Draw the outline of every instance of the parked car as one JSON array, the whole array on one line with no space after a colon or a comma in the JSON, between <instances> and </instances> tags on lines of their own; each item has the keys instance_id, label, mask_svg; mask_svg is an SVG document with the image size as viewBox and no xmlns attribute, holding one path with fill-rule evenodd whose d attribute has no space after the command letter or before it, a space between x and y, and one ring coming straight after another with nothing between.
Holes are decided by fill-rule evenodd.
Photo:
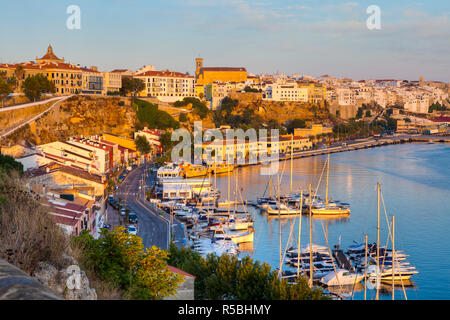
<instances>
[{"instance_id":1,"label":"parked car","mask_svg":"<svg viewBox=\"0 0 450 320\"><path fill-rule=\"evenodd\" d=\"M134 213L129 213L129 223L137 223L138 221L137 215Z\"/></svg>"},{"instance_id":2,"label":"parked car","mask_svg":"<svg viewBox=\"0 0 450 320\"><path fill-rule=\"evenodd\" d=\"M111 225L109 224L103 224L102 228L105 228L109 230L111 227Z\"/></svg>"},{"instance_id":3,"label":"parked car","mask_svg":"<svg viewBox=\"0 0 450 320\"><path fill-rule=\"evenodd\" d=\"M135 226L131 225L127 227L127 232L130 234L136 235L137 233L137 228Z\"/></svg>"},{"instance_id":4,"label":"parked car","mask_svg":"<svg viewBox=\"0 0 450 320\"><path fill-rule=\"evenodd\" d=\"M126 211L125 208L122 208L120 212L121 216L125 216L126 215Z\"/></svg>"}]
</instances>

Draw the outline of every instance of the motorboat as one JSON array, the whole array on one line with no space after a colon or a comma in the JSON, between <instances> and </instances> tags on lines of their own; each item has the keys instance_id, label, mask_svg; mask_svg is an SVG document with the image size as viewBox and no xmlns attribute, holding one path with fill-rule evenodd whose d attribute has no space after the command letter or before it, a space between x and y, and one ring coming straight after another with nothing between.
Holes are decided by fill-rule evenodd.
<instances>
[{"instance_id":1,"label":"motorboat","mask_svg":"<svg viewBox=\"0 0 450 320\"><path fill-rule=\"evenodd\" d=\"M351 272L345 269L338 269L335 271L333 271L329 273L325 276L323 277L319 280L321 284L328 286L344 285L348 285L355 284L361 282L362 279L364 279L364 275L362 274Z\"/></svg>"}]
</instances>

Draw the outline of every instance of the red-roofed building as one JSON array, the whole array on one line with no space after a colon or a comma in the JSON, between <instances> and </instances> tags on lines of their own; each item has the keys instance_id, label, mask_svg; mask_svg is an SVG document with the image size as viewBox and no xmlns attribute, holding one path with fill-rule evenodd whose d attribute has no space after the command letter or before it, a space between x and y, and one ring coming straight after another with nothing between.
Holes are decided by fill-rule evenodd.
<instances>
[{"instance_id":1,"label":"red-roofed building","mask_svg":"<svg viewBox=\"0 0 450 320\"><path fill-rule=\"evenodd\" d=\"M242 67L204 67L203 64L204 61L203 58L196 58L196 84L200 86L211 84L215 82L247 82L247 70Z\"/></svg>"},{"instance_id":2,"label":"red-roofed building","mask_svg":"<svg viewBox=\"0 0 450 320\"><path fill-rule=\"evenodd\" d=\"M178 287L176 295L174 296L168 297L164 299L167 300L194 300L194 285L195 279L196 277L182 270L175 267L168 265L170 266L167 266L169 270L173 273L181 275L184 277L184 281L178 285Z\"/></svg>"},{"instance_id":3,"label":"red-roofed building","mask_svg":"<svg viewBox=\"0 0 450 320\"><path fill-rule=\"evenodd\" d=\"M433 118L434 119L430 119L434 122L441 123L450 124L450 117L445 116L441 115L441 116Z\"/></svg>"}]
</instances>

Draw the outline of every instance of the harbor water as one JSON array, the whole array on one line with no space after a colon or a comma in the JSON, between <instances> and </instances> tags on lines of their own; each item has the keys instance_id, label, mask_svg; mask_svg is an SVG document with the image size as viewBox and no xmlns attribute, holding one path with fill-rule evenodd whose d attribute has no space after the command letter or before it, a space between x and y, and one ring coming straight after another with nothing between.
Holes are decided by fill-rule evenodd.
<instances>
[{"instance_id":1,"label":"harbor water","mask_svg":"<svg viewBox=\"0 0 450 320\"><path fill-rule=\"evenodd\" d=\"M313 218L311 227L313 244L327 245L325 233L331 248L338 243L343 250L354 243L363 243L367 233L369 243L376 242L377 229L377 181L381 184L382 197L380 215L380 242L383 247L388 239L388 225L395 214L395 248L409 255L408 260L420 272L411 277L411 283L407 286L395 286L395 299L411 299L450 299L450 144L413 143L380 147L332 154L329 176L329 197L351 204L351 215L347 218ZM298 217L287 217L269 216L252 207L248 207L255 219L254 225L256 230L254 242L243 247L240 255L248 255L257 260L268 263L275 269L280 266L280 238L279 227L281 222L281 252L298 242ZM249 166L235 169L229 178L225 175L216 177L217 185L221 192L221 200L228 198L228 184L230 184L230 199L234 199L236 193L237 200L253 200L268 193L269 177L261 174L261 166ZM318 195L325 199L326 172L325 167L327 156L313 157L293 160L293 173L292 178L294 191L303 190L307 192L311 182L313 191L317 189ZM291 166L290 161L279 162L281 193L288 193L290 189L290 178ZM301 245L309 243L309 216L302 216L301 235ZM392 295L390 284L381 287L380 299L391 299ZM364 286L358 286L353 295L353 299L364 299ZM367 299L375 299L375 289L367 289ZM273 177L273 188L277 185L277 176ZM289 269L295 271L283 262L283 270ZM234 183L237 174L238 188Z\"/></svg>"}]
</instances>

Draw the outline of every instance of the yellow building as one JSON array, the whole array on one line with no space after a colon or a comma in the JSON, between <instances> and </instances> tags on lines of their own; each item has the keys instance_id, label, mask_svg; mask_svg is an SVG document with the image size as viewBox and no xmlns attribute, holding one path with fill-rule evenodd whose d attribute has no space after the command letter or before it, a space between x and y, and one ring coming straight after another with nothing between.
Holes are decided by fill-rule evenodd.
<instances>
[{"instance_id":1,"label":"yellow building","mask_svg":"<svg viewBox=\"0 0 450 320\"><path fill-rule=\"evenodd\" d=\"M310 128L295 128L294 131L294 135L297 136L303 136L307 137L314 136L321 134L324 134L333 132L332 128L330 127L325 127L321 124L312 124Z\"/></svg>"},{"instance_id":2,"label":"yellow building","mask_svg":"<svg viewBox=\"0 0 450 320\"><path fill-rule=\"evenodd\" d=\"M45 70L47 78L54 83L56 90L55 95L61 95L81 93L82 87L82 73L81 69L77 66L71 64L65 63L55 63L51 62L47 63L41 66L46 69Z\"/></svg>"},{"instance_id":3,"label":"yellow building","mask_svg":"<svg viewBox=\"0 0 450 320\"><path fill-rule=\"evenodd\" d=\"M196 84L204 86L210 84L214 82L243 82L247 81L247 72L245 68L227 67L203 67L203 58L196 58Z\"/></svg>"},{"instance_id":4,"label":"yellow building","mask_svg":"<svg viewBox=\"0 0 450 320\"><path fill-rule=\"evenodd\" d=\"M51 45L49 45L46 54L40 58L36 58L36 62L45 70L45 74L50 81L54 83L56 90L55 94L58 95L81 93L83 82L81 68L72 64L64 62L64 60L57 57L54 53Z\"/></svg>"},{"instance_id":5,"label":"yellow building","mask_svg":"<svg viewBox=\"0 0 450 320\"><path fill-rule=\"evenodd\" d=\"M102 136L103 140L104 140L118 144L121 147L129 149L136 152L137 150L135 142L131 139L129 138L123 137L108 133L103 133Z\"/></svg>"},{"instance_id":6,"label":"yellow building","mask_svg":"<svg viewBox=\"0 0 450 320\"><path fill-rule=\"evenodd\" d=\"M103 72L104 83L103 88L103 94L105 95L109 93L119 92L122 86L122 75L118 72L110 71L112 72Z\"/></svg>"},{"instance_id":7,"label":"yellow building","mask_svg":"<svg viewBox=\"0 0 450 320\"><path fill-rule=\"evenodd\" d=\"M327 87L322 84L314 83L300 83L299 86L301 88L307 88L308 90L308 102L310 103L314 103L316 104L327 99L327 92L326 88Z\"/></svg>"},{"instance_id":8,"label":"yellow building","mask_svg":"<svg viewBox=\"0 0 450 320\"><path fill-rule=\"evenodd\" d=\"M272 141L270 137L256 141L245 141L235 138L233 142L225 139L220 141L216 140L202 143L201 147L203 152L202 156L203 160L208 162L208 157L211 156L212 163L216 159L219 161L224 161L227 159L231 159L236 160L242 157L248 160L253 157L258 157L263 152L270 156L272 154L272 150L278 149L278 153L287 153L291 151L300 151L312 149L312 143L309 138L296 135L280 135L278 141L279 142Z\"/></svg>"}]
</instances>

